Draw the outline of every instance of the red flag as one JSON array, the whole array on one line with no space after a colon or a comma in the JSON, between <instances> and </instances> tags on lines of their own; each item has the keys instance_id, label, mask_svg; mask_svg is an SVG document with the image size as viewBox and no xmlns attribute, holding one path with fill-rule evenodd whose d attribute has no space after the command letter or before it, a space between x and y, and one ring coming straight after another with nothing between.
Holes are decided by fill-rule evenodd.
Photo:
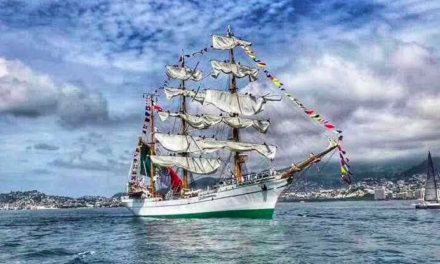
<instances>
[{"instance_id":1,"label":"red flag","mask_svg":"<svg viewBox=\"0 0 440 264\"><path fill-rule=\"evenodd\" d=\"M157 111L162 111L162 108L158 105L154 105L153 109Z\"/></svg>"},{"instance_id":2,"label":"red flag","mask_svg":"<svg viewBox=\"0 0 440 264\"><path fill-rule=\"evenodd\" d=\"M325 124L324 126L329 129L334 129L335 128L333 124L327 123L329 124Z\"/></svg>"},{"instance_id":3,"label":"red flag","mask_svg":"<svg viewBox=\"0 0 440 264\"><path fill-rule=\"evenodd\" d=\"M171 176L171 188L174 189L178 189L182 187L182 181L178 175L173 169L169 168L169 172Z\"/></svg>"}]
</instances>

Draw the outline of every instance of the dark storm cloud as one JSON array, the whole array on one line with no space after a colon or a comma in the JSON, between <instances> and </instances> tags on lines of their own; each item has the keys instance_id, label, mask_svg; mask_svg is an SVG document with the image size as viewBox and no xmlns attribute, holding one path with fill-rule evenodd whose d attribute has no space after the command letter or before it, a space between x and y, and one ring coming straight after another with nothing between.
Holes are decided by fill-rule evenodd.
<instances>
[{"instance_id":1,"label":"dark storm cloud","mask_svg":"<svg viewBox=\"0 0 440 264\"><path fill-rule=\"evenodd\" d=\"M101 93L92 93L83 88L73 85L69 83L59 82L46 75L35 72L30 68L19 61L13 61L0 58L0 115L12 115L18 117L36 118L42 116L54 115L58 117L59 123L63 126L70 129L88 125L106 125L109 121L107 102Z\"/></svg>"},{"instance_id":2,"label":"dark storm cloud","mask_svg":"<svg viewBox=\"0 0 440 264\"><path fill-rule=\"evenodd\" d=\"M33 149L37 150L41 150L54 151L59 150L59 147L57 146L45 143L38 143L33 146Z\"/></svg>"},{"instance_id":3,"label":"dark storm cloud","mask_svg":"<svg viewBox=\"0 0 440 264\"><path fill-rule=\"evenodd\" d=\"M49 170L45 169L35 169L32 171L34 174L41 175L47 175L51 173Z\"/></svg>"}]
</instances>

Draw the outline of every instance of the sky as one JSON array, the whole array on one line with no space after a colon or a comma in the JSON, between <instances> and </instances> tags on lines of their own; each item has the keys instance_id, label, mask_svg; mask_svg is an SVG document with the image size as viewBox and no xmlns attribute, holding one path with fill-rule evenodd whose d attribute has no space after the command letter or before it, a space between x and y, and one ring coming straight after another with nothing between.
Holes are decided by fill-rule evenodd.
<instances>
[{"instance_id":1,"label":"sky","mask_svg":"<svg viewBox=\"0 0 440 264\"><path fill-rule=\"evenodd\" d=\"M119 0L65 1L45 0L21 1L0 0L0 192L36 189L47 193L72 196L91 195L110 195L124 190L132 154L142 127L144 103L141 93L156 91L166 79L165 64L176 64L182 52L189 53L211 46L211 34L224 35L229 24L236 36L252 42L256 55L267 63L267 69L281 80L288 91L308 107L315 110L343 131L345 147L352 161L376 163L426 156L427 151L440 156L440 2L435 0L357 1L332 0L320 1L270 1L264 0L234 1L123 1ZM279 104L268 104L261 118L270 118L272 124L267 136L243 130L243 139L258 140L279 146L278 157L272 164L275 168L285 167L325 147L327 133L284 98ZM241 80L238 85L242 91L258 94L280 94L260 72L258 81L251 83ZM205 74L209 73L209 59L227 59L227 53L209 50L207 54L189 59L187 64L193 67L200 61L200 68ZM209 77L200 85L204 88L226 89L228 78L223 76L216 80ZM167 101L162 95L158 102L163 108L176 110L177 101ZM250 165L266 168L270 162L260 162L257 156L250 155ZM244 64L254 66L241 50L236 50L236 56ZM191 105L190 112L206 111L199 106ZM197 89L199 84L191 83L189 88ZM171 125L163 124L163 131Z\"/></svg>"}]
</instances>

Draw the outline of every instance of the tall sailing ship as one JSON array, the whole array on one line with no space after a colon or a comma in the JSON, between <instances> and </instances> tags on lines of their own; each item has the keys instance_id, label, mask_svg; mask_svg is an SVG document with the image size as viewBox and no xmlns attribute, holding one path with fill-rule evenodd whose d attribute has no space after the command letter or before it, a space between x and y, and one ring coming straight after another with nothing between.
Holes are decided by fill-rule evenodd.
<instances>
[{"instance_id":1,"label":"tall sailing ship","mask_svg":"<svg viewBox=\"0 0 440 264\"><path fill-rule=\"evenodd\" d=\"M229 75L228 90L210 89L188 89L188 82L198 82L205 78L200 70L188 67L184 62L189 55L181 56L179 64L166 67L169 80L178 80L180 85L176 88L169 87L167 81L162 89L167 99L180 98L179 112L164 111L157 103L158 93L144 94L147 103L143 131L143 135L139 139L129 173L129 180L127 190L128 196L123 198L123 203L136 215L140 216L177 218L182 217L238 217L271 218L278 198L285 188L290 185L295 175L321 160L324 156L340 147L338 139L329 139L329 147L316 154L311 154L298 163L294 163L286 170L279 171L272 169L257 173L245 173L244 169L247 158L246 152L257 152L263 159L274 160L277 147L263 142L258 143L242 142L241 129L254 129L259 133L265 134L270 125L270 121L257 119L255 115L263 111L266 103L276 103L282 98L271 95L255 95L238 92L237 78L249 78L250 82L255 81L259 70L237 62L234 54L235 48L242 48L249 52L250 43L234 36L229 27L226 36L212 35L212 49L220 50L228 53L229 58L225 60L211 60L212 71L210 75L215 78L221 73ZM216 182L203 188L190 188L190 178L194 175L217 175L221 169L223 177ZM204 135L195 135L194 131L211 131L221 125L231 131L226 140ZM179 133L162 132L155 126L159 118L162 122L177 121L182 125ZM214 106L221 114L210 114L206 113L192 114L187 111L188 103L202 105L202 109L209 105ZM229 152L229 156L223 157L218 153L222 150ZM202 49L198 52L202 54L208 50ZM225 173L227 166L231 169Z\"/></svg>"}]
</instances>

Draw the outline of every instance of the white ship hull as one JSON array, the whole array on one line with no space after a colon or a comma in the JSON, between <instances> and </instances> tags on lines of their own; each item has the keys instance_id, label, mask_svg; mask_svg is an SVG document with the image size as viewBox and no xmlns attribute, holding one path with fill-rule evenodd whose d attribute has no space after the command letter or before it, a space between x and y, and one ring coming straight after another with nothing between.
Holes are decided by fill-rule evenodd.
<instances>
[{"instance_id":1,"label":"white ship hull","mask_svg":"<svg viewBox=\"0 0 440 264\"><path fill-rule=\"evenodd\" d=\"M189 198L169 200L162 200L158 198L138 199L123 199L124 205L132 211L134 215L140 216L169 218L212 217L239 217L262 218L271 218L278 198L288 184L286 179L282 179L278 176L268 177L257 181L253 181L247 184L221 186L216 190L207 191L201 192L198 196Z\"/></svg>"}]
</instances>

